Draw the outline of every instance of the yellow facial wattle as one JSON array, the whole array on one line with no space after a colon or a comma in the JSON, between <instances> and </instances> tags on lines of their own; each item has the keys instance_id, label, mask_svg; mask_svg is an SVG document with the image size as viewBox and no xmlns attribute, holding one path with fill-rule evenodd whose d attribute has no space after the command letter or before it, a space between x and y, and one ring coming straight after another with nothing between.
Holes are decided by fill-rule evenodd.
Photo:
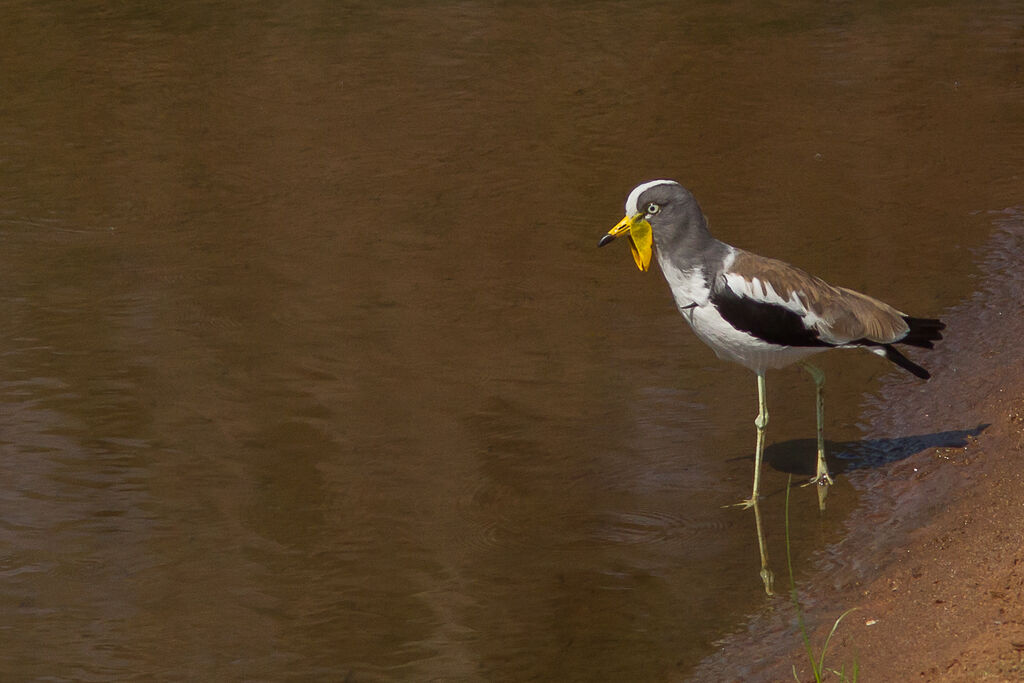
<instances>
[{"instance_id":1,"label":"yellow facial wattle","mask_svg":"<svg viewBox=\"0 0 1024 683\"><path fill-rule=\"evenodd\" d=\"M631 220L630 224L629 241L632 254L637 266L642 272L646 272L649 268L652 256L652 247L653 243L652 230L650 223L642 218Z\"/></svg>"}]
</instances>

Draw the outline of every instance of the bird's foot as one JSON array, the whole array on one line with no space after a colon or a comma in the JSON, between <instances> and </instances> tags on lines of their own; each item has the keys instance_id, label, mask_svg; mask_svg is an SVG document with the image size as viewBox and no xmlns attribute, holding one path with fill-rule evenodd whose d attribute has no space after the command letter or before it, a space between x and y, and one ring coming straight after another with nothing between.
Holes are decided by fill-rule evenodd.
<instances>
[{"instance_id":1,"label":"bird's foot","mask_svg":"<svg viewBox=\"0 0 1024 683\"><path fill-rule=\"evenodd\" d=\"M752 498L744 500L738 503L722 506L724 508L738 507L742 509L748 509L752 507L757 503L756 499L752 497Z\"/></svg>"},{"instance_id":2,"label":"bird's foot","mask_svg":"<svg viewBox=\"0 0 1024 683\"><path fill-rule=\"evenodd\" d=\"M800 486L805 487L813 485L826 486L834 485L834 481L827 471L826 472L820 473L816 475Z\"/></svg>"}]
</instances>

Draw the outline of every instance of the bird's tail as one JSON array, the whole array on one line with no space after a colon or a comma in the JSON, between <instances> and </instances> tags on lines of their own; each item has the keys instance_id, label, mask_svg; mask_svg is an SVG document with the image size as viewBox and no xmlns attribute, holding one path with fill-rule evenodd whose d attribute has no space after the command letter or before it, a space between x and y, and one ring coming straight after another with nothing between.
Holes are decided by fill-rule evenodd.
<instances>
[{"instance_id":1,"label":"bird's tail","mask_svg":"<svg viewBox=\"0 0 1024 683\"><path fill-rule=\"evenodd\" d=\"M909 331L904 338L895 343L930 349L934 348L934 342L942 339L942 331L946 325L938 319L918 318L903 316L909 327ZM890 344L883 344L884 354L887 359L918 377L926 380L930 378L930 373L924 368L912 362Z\"/></svg>"},{"instance_id":2,"label":"bird's tail","mask_svg":"<svg viewBox=\"0 0 1024 683\"><path fill-rule=\"evenodd\" d=\"M942 339L941 331L945 328L945 324L937 319L918 318L903 316L910 328L908 334L896 343L905 344L912 346L930 349L934 347L934 342ZM896 364L902 364L890 357Z\"/></svg>"}]
</instances>

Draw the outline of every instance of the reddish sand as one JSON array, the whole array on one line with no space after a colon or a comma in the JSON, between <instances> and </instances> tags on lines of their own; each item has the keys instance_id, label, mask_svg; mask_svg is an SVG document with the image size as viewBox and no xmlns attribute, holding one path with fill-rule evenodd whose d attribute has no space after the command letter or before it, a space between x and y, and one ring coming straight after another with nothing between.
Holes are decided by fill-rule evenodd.
<instances>
[{"instance_id":1,"label":"reddish sand","mask_svg":"<svg viewBox=\"0 0 1024 683\"><path fill-rule=\"evenodd\" d=\"M869 581L830 596L835 609L815 615L812 643L820 648L841 608L857 607L841 623L827 653L826 664L836 668L858 664L862 681L1024 681L1024 450L1024 380L1018 367L1016 378L981 407L994 423L964 449L935 449L896 466L899 470L917 469L913 477L923 484L939 470L954 466L960 494L954 503L938 508L905 544L893 550L890 561ZM796 651L790 661L800 664L801 680L813 680L801 652ZM771 672L770 679L793 680L791 665Z\"/></svg>"}]
</instances>

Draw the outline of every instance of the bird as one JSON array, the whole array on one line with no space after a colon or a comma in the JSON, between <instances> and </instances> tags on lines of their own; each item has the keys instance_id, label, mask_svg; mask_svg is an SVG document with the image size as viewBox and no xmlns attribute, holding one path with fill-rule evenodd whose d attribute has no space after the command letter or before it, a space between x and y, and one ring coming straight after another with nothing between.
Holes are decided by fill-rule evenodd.
<instances>
[{"instance_id":1,"label":"bird","mask_svg":"<svg viewBox=\"0 0 1024 683\"><path fill-rule=\"evenodd\" d=\"M753 488L751 497L735 505L745 508L756 506L759 497L760 477L768 415L765 378L766 371L798 363L811 375L816 387L817 455L816 474L806 483L824 487L833 483L825 458L823 429L825 373L804 359L831 349L862 348L883 357L924 381L931 373L902 354L895 345L932 349L946 325L939 319L909 316L884 302L851 289L832 285L784 261L757 255L715 239L710 233L707 219L692 193L674 180L652 180L636 186L625 199L625 216L597 242L600 248L626 234L637 268L646 273L654 255L668 284L676 306L696 335L722 359L740 364L756 373L758 400ZM824 510L824 488L820 488L819 503Z\"/></svg>"}]
</instances>

